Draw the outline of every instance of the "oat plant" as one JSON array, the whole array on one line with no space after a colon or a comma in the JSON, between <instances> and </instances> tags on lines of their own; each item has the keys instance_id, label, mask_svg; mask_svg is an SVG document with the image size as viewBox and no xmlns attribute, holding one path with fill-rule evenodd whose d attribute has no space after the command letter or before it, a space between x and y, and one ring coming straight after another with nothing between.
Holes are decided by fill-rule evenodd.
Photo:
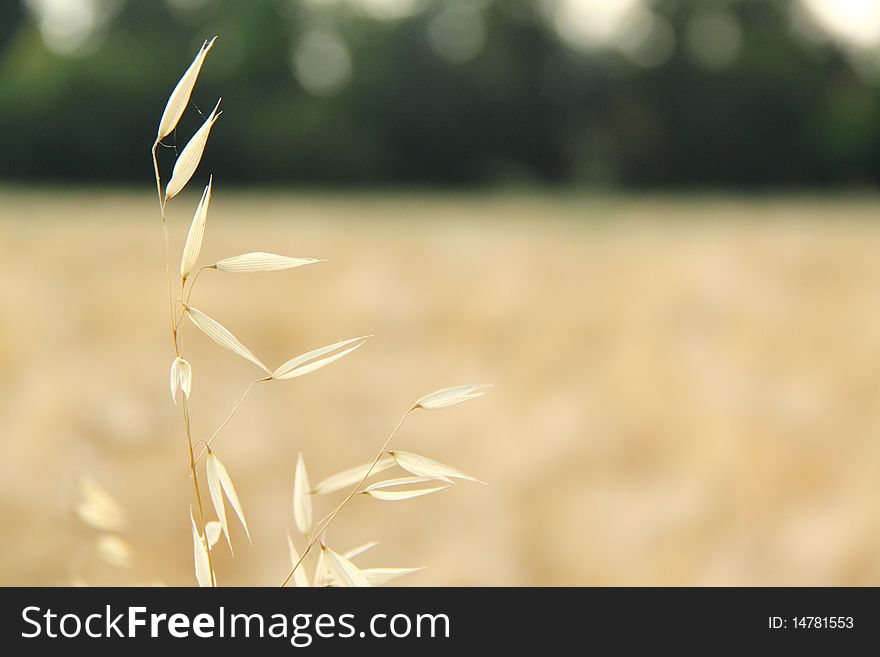
<instances>
[{"instance_id":1,"label":"oat plant","mask_svg":"<svg viewBox=\"0 0 880 657\"><path fill-rule=\"evenodd\" d=\"M273 384L306 375L343 358L362 346L370 335L348 339L308 351L270 369L228 330L206 313L192 305L191 299L196 282L202 271L211 270L227 274L280 271L316 263L320 260L259 252L234 255L203 266L198 264L212 199L213 179L210 175L192 217L190 228L178 257L172 250L167 214L168 204L185 188L196 172L214 125L221 116L220 99L180 153L164 186L157 156L158 149L173 132L187 107L202 67L217 38L204 43L168 98L151 151L164 236L171 339L174 354L170 370L171 397L180 408L194 503L190 510L196 580L201 587L218 585L212 555L223 537L234 557L228 506L250 539L245 513L232 479L216 450L215 441L256 385ZM416 400L405 412L370 462L334 474L311 487L301 453L295 463L292 518L298 541L287 535L291 568L280 581L282 586L369 586L383 584L419 568L359 568L352 561L376 543L368 543L347 551L336 551L327 545L327 530L356 495L362 494L379 501L401 501L439 492L459 480L478 481L456 469L420 455L388 448L409 415L416 411L441 409L478 397L486 391L485 385L466 385L440 390ZM188 400L193 386L193 369L182 353L181 336L187 321L214 342L252 363L259 371L213 433L204 437L193 436ZM327 514L315 521L313 514L313 498L346 492ZM368 479L395 466L407 474L367 485ZM305 559L312 561L312 577L305 575ZM216 518L209 518L205 488Z\"/></svg>"}]
</instances>

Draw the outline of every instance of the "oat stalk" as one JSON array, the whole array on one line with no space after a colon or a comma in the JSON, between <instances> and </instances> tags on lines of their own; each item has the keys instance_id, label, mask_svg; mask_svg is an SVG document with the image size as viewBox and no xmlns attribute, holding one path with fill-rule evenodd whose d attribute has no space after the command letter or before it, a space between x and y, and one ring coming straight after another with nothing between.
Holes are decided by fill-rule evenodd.
<instances>
[{"instance_id":1,"label":"oat stalk","mask_svg":"<svg viewBox=\"0 0 880 657\"><path fill-rule=\"evenodd\" d=\"M168 200L163 194L161 177L157 154L162 138L173 131L185 108L205 56L214 42L204 44L193 63L172 93L162 117L158 134L151 150L159 205L164 237L164 253L170 312L171 338L175 358L182 358L178 336L179 324L175 316L175 298L172 284L170 235L167 223L165 208ZM190 472L199 520L201 534L207 537L206 524L200 484L196 468L188 403L188 395L183 394L180 404L186 442ZM207 559L211 586L217 586L212 560L210 542L206 540ZM181 297L183 293L186 277L182 277L181 286Z\"/></svg>"},{"instance_id":2,"label":"oat stalk","mask_svg":"<svg viewBox=\"0 0 880 657\"><path fill-rule=\"evenodd\" d=\"M259 382L286 382L313 373L357 351L371 336L342 339L304 352L270 369L223 324L189 303L200 272L210 268L224 275L284 271L324 261L258 251L227 257L199 267L198 262L205 234L214 186L211 175L196 208L180 256L178 286L174 281L170 232L166 215L167 204L181 193L198 170L213 127L220 116L219 101L179 154L164 189L157 154L163 139L174 132L187 106L205 59L215 39L204 44L168 98L151 152L164 239L165 266L168 289L171 342L174 354L169 377L171 396L176 404L179 390L181 411L198 522L190 509L196 579L200 586L217 586L211 551L222 533L234 557L227 502L250 542L251 536L241 502L227 468L211 446ZM459 480L479 481L453 467L411 452L388 452L389 446L412 411L443 409L483 395L487 386L474 384L443 389L420 398L405 412L370 463L351 468L322 481L317 488L311 489L301 453L297 461L293 495L294 523L308 543L300 556L288 533L291 569L282 584L308 585L308 577L299 568L316 545L321 546L316 561L313 585L364 586L379 585L420 568L385 568L361 569L350 560L374 544L348 551L336 551L326 544L326 532L358 492L383 502L401 501L444 490ZM181 337L184 325L192 325L220 347L252 363L262 371L260 378L253 379L209 439L194 442L188 403L194 377L191 363L182 356ZM357 482L341 502L313 526L312 496L344 489ZM378 482L363 488L369 477L396 465L411 476ZM206 520L201 484L205 483L217 520ZM205 455L204 481L199 478L197 466ZM428 482L427 487L405 490L395 488ZM194 447L201 444L203 448L196 458Z\"/></svg>"}]
</instances>

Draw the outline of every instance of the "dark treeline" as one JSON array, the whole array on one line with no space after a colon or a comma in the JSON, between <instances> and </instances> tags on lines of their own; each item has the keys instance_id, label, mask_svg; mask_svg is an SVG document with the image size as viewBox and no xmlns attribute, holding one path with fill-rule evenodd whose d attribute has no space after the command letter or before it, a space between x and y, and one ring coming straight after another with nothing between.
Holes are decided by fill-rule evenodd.
<instances>
[{"instance_id":1,"label":"dark treeline","mask_svg":"<svg viewBox=\"0 0 880 657\"><path fill-rule=\"evenodd\" d=\"M220 34L193 99L206 114L221 95L225 111L206 155L211 170L226 182L272 184L347 184L476 186L498 184L618 185L632 187L872 184L880 180L880 92L835 45L812 43L792 30L789 3L769 0L659 0L649 5L675 37L663 62L638 63L613 50L579 50L564 44L530 0L473 0L483 30L460 41L455 21L447 24L453 57L440 56L430 34L451 0L430 0L421 12L396 20L377 20L344 3L323 5L292 0L209 0L187 10L161 0L112 0L103 26L80 51L66 57L48 48L37 16L14 2L0 2L0 179L19 181L143 182L152 176L147 152L169 91L205 37ZM737 53L725 66L702 66L686 49L688 24L710 4L733 16L742 30ZM193 130L199 117L193 113L180 125L179 147ZM311 50L296 49L315 30L326 36L312 41Z\"/></svg>"}]
</instances>

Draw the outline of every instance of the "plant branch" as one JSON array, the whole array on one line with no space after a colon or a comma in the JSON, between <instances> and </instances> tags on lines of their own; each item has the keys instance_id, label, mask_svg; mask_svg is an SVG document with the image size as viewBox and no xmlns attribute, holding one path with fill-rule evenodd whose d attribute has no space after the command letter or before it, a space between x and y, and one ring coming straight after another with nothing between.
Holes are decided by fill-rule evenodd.
<instances>
[{"instance_id":1,"label":"plant branch","mask_svg":"<svg viewBox=\"0 0 880 657\"><path fill-rule=\"evenodd\" d=\"M405 412L396 426L386 439L367 471L342 502L331 512L320 521L313 532L313 536L297 562L292 568L282 583L282 587L286 586L319 538L328 528L342 510L353 498L367 480L408 416L418 406L414 405Z\"/></svg>"},{"instance_id":2,"label":"plant branch","mask_svg":"<svg viewBox=\"0 0 880 657\"><path fill-rule=\"evenodd\" d=\"M209 449L212 442L232 418L235 414L242 403L252 390L255 385L260 382L270 380L267 378L261 378L251 382L244 393L236 402L232 410L223 422L206 442L204 441L205 445L198 457L195 459L195 463L198 463L202 457Z\"/></svg>"}]
</instances>

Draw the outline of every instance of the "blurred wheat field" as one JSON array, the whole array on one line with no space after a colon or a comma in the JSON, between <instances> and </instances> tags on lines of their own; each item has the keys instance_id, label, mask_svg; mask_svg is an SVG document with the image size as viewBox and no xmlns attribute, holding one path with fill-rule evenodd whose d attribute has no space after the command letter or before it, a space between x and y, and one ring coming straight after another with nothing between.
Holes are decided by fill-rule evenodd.
<instances>
[{"instance_id":1,"label":"blurred wheat field","mask_svg":"<svg viewBox=\"0 0 880 657\"><path fill-rule=\"evenodd\" d=\"M878 584L880 577L880 297L880 202L870 198L600 198L540 195L297 195L219 191L212 205L201 262L257 249L329 261L279 274L234 275L209 270L201 275L191 303L221 321L269 365L346 336L375 334L360 351L312 375L259 388L214 443L234 479L254 537L252 548L236 526L236 560L220 545L217 567L220 584L278 585L288 570L285 532L291 525L291 489L296 456L303 452L312 482L370 458L413 399L438 388L474 381L496 384L485 398L443 412L415 414L394 445L444 461L490 483L485 487L464 483L416 502L385 503L359 498L335 523L328 539L341 550L374 539L381 545L363 557L363 566L429 566L400 585L782 585ZM193 584L189 508L191 488L177 410L169 400L167 312L161 229L151 193L0 191L0 368L0 523L0 584ZM192 412L196 439L213 431L254 376L253 366L220 349L190 327L182 339L193 368ZM134 550L130 569L104 564L93 555L96 536L71 514L78 474L87 474L113 494L129 514L126 535ZM170 211L177 241L184 235L197 199L188 195ZM327 512L336 497L320 501Z\"/></svg>"}]
</instances>

